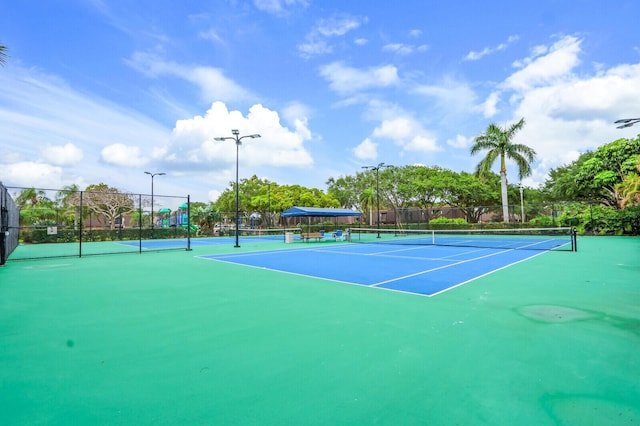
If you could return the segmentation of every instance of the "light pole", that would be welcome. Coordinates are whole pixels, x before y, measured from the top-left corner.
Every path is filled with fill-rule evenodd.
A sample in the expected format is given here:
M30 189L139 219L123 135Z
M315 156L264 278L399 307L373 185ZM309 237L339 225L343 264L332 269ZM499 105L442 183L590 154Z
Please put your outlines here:
M380 163L376 166L362 166L363 169L370 170L374 170L376 174L376 187L377 209L377 228L378 232L377 234L377 238L380 238L380 207L379 184L379 169L387 167L393 167L390 165L385 165L384 163Z
M237 129L232 130L233 137L217 137L213 140L219 141L230 140L234 140L236 144L236 173L235 196L236 218L236 227L235 246L233 247L239 248L239 220L240 222L239 213L239 181L238 177L239 163L238 159L239 157L239 147L241 144L241 140L247 138L258 138L262 137L258 134L246 135L240 137Z
M629 118L625 119L620 119L615 121L614 124L620 124L620 125L616 127L620 129L630 127L638 123L640 123L640 118Z
M270 230L271 227L271 199L270 194L271 182L267 182L268 184L268 221L267 225Z
M151 176L151 235L153 239L154 220L153 216L154 206L154 177L157 176L165 175L167 173L162 172L156 173L152 173L147 171L143 172Z
M524 206L523 199L523 187L521 182L519 187L520 195L521 213L521 223L524 224L525 220Z

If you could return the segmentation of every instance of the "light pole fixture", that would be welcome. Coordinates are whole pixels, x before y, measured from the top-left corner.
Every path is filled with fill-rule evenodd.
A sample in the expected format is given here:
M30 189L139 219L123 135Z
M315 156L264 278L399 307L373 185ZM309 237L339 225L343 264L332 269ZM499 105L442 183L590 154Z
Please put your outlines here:
M628 118L626 119L620 119L615 121L614 124L619 124L618 128L620 129L630 127L638 123L640 123L640 118Z
M379 175L379 170L382 168L392 167L394 166L383 164L385 163L380 163L376 166L362 166L363 169L370 170L374 170L376 174L376 187L377 209L377 228L378 232L377 234L377 238L380 238L380 210Z
M147 171L143 172L151 176L151 235L153 238L154 220L153 214L154 208L154 177L163 175L167 174L163 172L153 173Z
M522 183L520 183L519 188L520 195L521 213L521 222L523 225L525 221L524 202L523 193L524 187L523 189Z
M262 136L258 134L247 135L243 136L239 136L239 132L237 129L233 129L232 131L233 137L218 137L214 138L215 141L234 140L236 144L236 172L235 195L236 221L236 227L235 246L233 247L239 248L239 220L240 222L239 213L239 180L238 176L239 164L238 157L239 159L239 147L241 144L241 140L247 138L259 138Z

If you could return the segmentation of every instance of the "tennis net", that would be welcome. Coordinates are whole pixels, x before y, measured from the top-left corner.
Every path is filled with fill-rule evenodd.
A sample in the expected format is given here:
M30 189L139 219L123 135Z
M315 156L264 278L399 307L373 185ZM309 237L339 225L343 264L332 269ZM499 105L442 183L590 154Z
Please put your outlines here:
M349 240L354 243L389 244L396 245L430 245L508 249L554 250L577 251L576 233L574 228L566 227L558 227L556 228L529 228L495 229L441 230L400 230L388 229L354 228L350 229Z
M244 238L251 239L261 240L284 241L286 233L300 233L300 228L267 228L263 229L259 228L239 228L239 235ZM228 234L234 237L235 233L235 229L231 229Z

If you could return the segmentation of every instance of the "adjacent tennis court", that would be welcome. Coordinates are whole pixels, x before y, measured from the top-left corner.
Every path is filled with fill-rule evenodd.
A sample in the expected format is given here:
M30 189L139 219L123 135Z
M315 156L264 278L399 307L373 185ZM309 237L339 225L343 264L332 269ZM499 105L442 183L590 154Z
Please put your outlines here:
M263 242L242 238L239 249L226 237L226 244L194 245L193 250L156 251L114 255L11 261L0 269L0 420L3 424L207 424L315 425L424 424L510 425L637 424L640 420L640 364L636 361L640 338L640 238L580 237L578 252L534 250L335 242ZM505 266L487 274L476 272L474 281L433 297L415 297L403 277L412 273L412 262L419 273L439 267L464 281L456 261L470 269L490 261L474 258L503 252ZM402 291L377 291L369 287L385 280L404 284ZM286 266L286 274L277 269L276 262ZM365 270L376 268L386 277Z

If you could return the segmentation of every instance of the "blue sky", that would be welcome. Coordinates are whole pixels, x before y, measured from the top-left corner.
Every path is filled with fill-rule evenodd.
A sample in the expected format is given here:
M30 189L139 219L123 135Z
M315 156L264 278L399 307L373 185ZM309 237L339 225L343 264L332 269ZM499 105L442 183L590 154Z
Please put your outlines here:
M544 182L549 169L569 163L584 152L622 137L636 137L640 128L615 129L614 119L640 116L640 40L637 29L640 1L444 1L222 0L215 1L7 0L0 15L0 43L9 47L6 65L0 71L0 181L9 186L58 188L75 183L81 188L101 181L124 191L150 193L150 179L143 171L168 173L154 180L156 194L189 195L196 201L214 200L235 178L236 149L233 141L215 142L214 137L231 136L231 129L239 129L242 135L260 133L263 138L244 140L239 153L239 177L257 176L282 184L297 184L325 189L327 178L356 174L362 167L382 162L394 165L420 164L472 172L480 157L469 157L470 144L491 122L506 126L524 117L527 124L514 141L532 146L538 154L533 174L522 183L534 187ZM507 164L509 181L517 184L516 166Z

